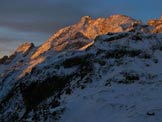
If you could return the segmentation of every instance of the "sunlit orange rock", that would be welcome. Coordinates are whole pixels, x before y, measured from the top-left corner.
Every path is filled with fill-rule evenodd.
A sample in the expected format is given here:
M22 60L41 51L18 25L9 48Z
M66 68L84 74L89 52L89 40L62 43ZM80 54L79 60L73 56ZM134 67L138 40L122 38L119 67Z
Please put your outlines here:
M133 23L139 23L139 21L137 21L127 16L119 14L115 14L117 15L113 15L107 18L103 18L93 19L89 16L85 16L81 18L81 19L78 23L68 27L61 29L57 32L42 45L38 48L36 52L32 55L31 59L37 58L39 56L49 51L49 50L54 51L63 51L68 50L79 49L85 46L90 43L92 43L92 40L94 40L96 36L104 34L106 34L109 32L119 32L128 31L132 29L131 26L132 28ZM77 37L80 36L80 38Z

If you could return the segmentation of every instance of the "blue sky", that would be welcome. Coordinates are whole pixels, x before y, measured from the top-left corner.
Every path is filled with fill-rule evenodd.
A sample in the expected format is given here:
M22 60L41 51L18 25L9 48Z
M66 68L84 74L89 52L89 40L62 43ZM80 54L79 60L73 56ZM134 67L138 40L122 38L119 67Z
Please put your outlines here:
M162 12L162 0L104 0L11 0L0 0L0 55L12 53L15 48L21 44L27 41L34 42L37 46L45 41L60 28L73 24L79 21L82 16L88 15L92 17L92 18L96 18L101 16L103 17L107 17L113 14L118 14L116 13L124 14L130 16L135 19L140 19L146 23L148 19L153 18L159 18Z

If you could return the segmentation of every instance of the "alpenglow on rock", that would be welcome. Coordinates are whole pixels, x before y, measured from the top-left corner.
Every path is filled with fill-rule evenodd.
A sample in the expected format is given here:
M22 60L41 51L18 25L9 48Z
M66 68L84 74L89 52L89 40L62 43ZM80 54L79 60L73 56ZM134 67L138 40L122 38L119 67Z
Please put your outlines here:
M135 23L142 24L140 21L137 21L127 16L118 14L117 15L113 15L107 18L99 18L94 20L90 17L89 16L85 16L81 18L80 22L71 26L67 27L64 28L55 33L52 37L41 46L37 49L37 51L33 54L32 58L36 58L40 55L45 53L50 50L53 51L59 51L70 50L70 48L66 48L70 45L74 45L72 49L77 49L81 48L87 44L92 42L92 40L94 40L96 36L104 34L106 34L109 32L123 32L128 31L132 29L132 27ZM78 35L79 32L81 37L80 40L73 38ZM79 45L80 43L80 46L77 45ZM75 47L76 44L77 46ZM87 38L84 38L85 37Z
M152 19L148 21L148 25L155 27L154 28L152 32L154 33L158 33L162 32L162 15L159 20L157 19Z
M99 18L94 20L88 16L82 17L78 23L60 30L44 43L38 47L36 47L31 43L26 43L17 48L17 50L10 57L4 56L0 61L0 122L85 122L156 122L161 122L162 107L162 81L162 35L160 32L154 33L152 25L145 25L140 21L138 21L124 15L113 15L107 18Z

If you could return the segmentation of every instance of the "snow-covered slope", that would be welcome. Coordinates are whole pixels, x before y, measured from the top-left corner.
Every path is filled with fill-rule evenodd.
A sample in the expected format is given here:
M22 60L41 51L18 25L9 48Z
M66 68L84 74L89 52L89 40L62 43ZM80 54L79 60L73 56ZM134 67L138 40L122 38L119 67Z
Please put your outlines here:
M124 15L114 15L107 18L101 18L94 20L87 16L83 17L79 23L59 30L56 34L39 47L35 47L32 43L27 43L19 47L12 56L4 58L0 60L0 121L5 122L25 122L37 121L44 122L107 122L161 122L162 108L161 91L162 93L162 72L161 68L162 64L162 34L158 33L152 33L152 27L148 25L143 25L142 23Z

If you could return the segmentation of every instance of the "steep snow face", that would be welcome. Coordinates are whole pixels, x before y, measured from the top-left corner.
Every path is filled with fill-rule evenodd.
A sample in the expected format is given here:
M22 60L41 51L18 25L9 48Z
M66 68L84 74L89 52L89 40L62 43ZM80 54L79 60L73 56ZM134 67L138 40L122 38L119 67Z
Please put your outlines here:
M97 75L101 77L97 79L94 75L95 79L91 84L86 85L84 90L75 90L71 96L66 95L62 97L63 101L67 101L65 103L66 109L60 120L62 122L66 121L67 122L75 121L82 122L82 121L87 122L93 121L94 122L105 122L109 121L116 122L141 122L145 121L150 122L156 121L158 122L162 121L161 116L162 112L161 103L161 93L162 86L161 81L162 75L159 67L162 65L161 61L162 59L161 57L162 53L160 50L162 40L160 38L156 38L157 35L147 35L140 33L137 34L133 33L117 33L119 34L107 35L101 36L97 38L95 42L94 47L98 49L96 59L98 55L101 60L100 65L95 65L98 70ZM105 60L106 56L108 58Z
M13 80L9 81L16 84L12 85L6 78L2 83L1 88L1 94L6 95L3 97L1 96L0 116L1 120L6 121L16 120L23 121L46 121L71 122L75 121L80 122L84 121L87 122L91 121L98 122L102 121L105 122L109 121L118 122L118 121L125 122L136 122L137 120L140 122L146 121L150 122L155 121L162 121L161 116L162 112L161 105L162 105L161 96L162 83L161 85L162 73L160 68L162 65L161 34L147 34L139 31L138 33L131 32L111 33L97 37L94 42L83 51L60 52L48 58L32 69L33 70L15 83ZM9 84L10 90L5 88Z
M7 57L5 56L1 59L0 60L1 64L0 65L0 96L0 101L2 100L2 96L3 98L12 88L16 84L18 79L22 73L23 73L25 69L29 67L30 62L30 58L33 53L37 48L38 47L35 47L33 43L27 43L23 44L19 47L16 50L11 56Z
M87 16L82 17L79 23L76 24L68 27L66 27L60 30L55 34L46 42L33 54L32 59L33 59L46 52L49 52L49 50L56 51L62 51L67 50L67 48L65 48L70 46L68 45L73 45L73 48L71 49L77 49L82 47L91 42L96 36L110 32L120 32L127 31L131 30L134 23L143 24L139 21L137 21L127 16L116 14L118 15L113 15L107 18L99 18L95 20L94 21L91 17ZM80 40L77 39L79 38ZM68 49L69 50L69 47Z
M12 55L8 57L9 56L5 56L0 59L0 62L3 64L8 63L16 57L21 56L25 57L27 55L34 49L32 48L36 48L35 47L33 43L25 43L21 45L20 45Z
M118 121L125 122L141 122L146 121L150 122L154 121L161 122L162 106L161 94L162 90L162 73L161 69L162 63L162 36L160 33L156 34L150 33L150 25L142 25L139 21L135 21L127 16L121 15L114 15L108 18L101 18L94 20L90 16L83 17L79 23L69 27L60 30L52 37L49 40L39 47L35 47L31 44L27 43L19 47L11 57L5 57L0 65L0 121L4 122L17 121L23 122L24 121L34 121L47 122L52 121L57 122L91 122L105 122L109 121L118 122ZM109 31L107 26L109 23L114 32ZM97 36L102 33L104 35Z

